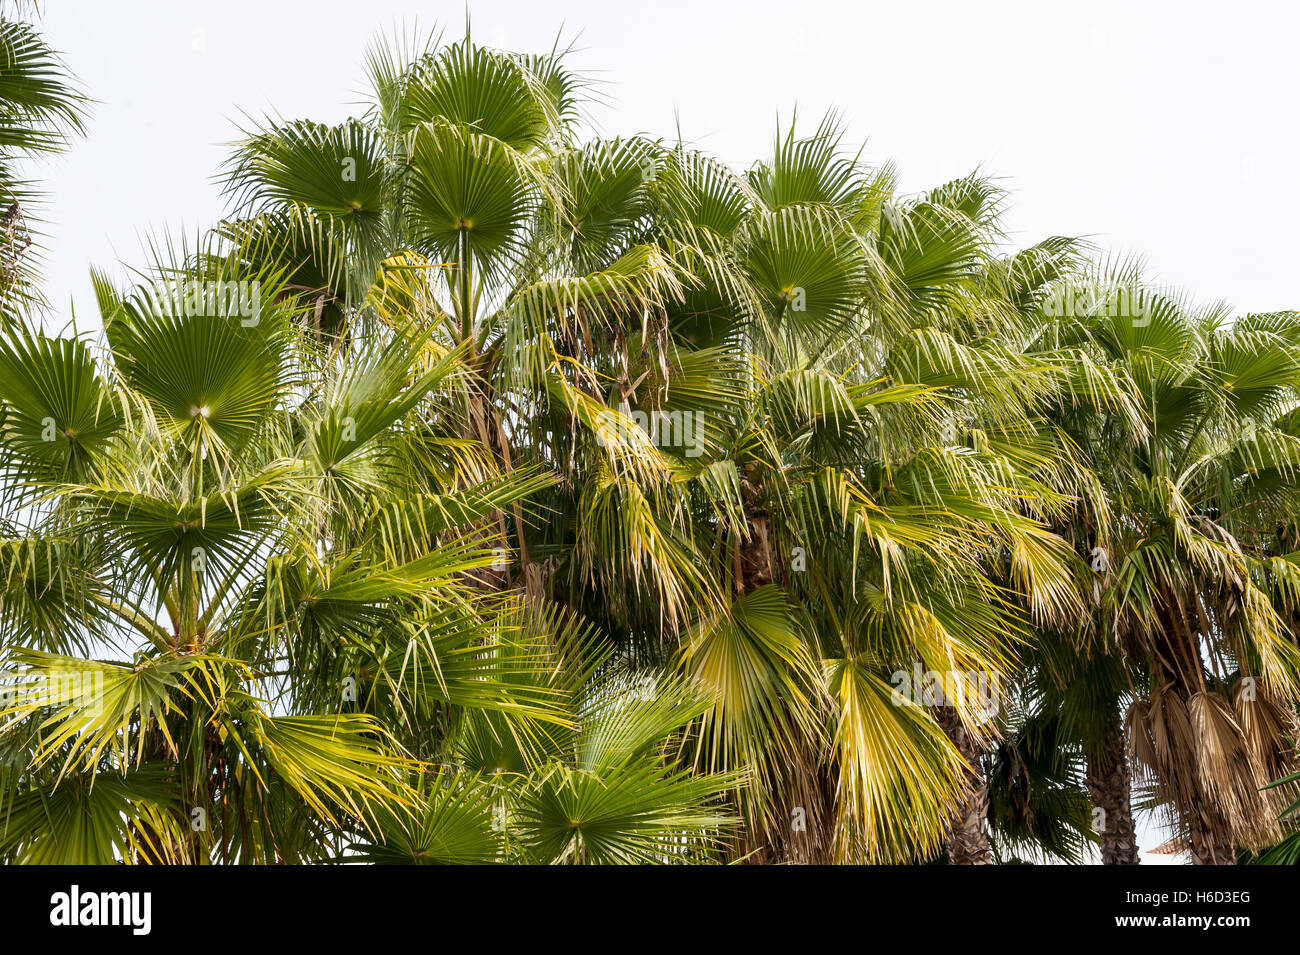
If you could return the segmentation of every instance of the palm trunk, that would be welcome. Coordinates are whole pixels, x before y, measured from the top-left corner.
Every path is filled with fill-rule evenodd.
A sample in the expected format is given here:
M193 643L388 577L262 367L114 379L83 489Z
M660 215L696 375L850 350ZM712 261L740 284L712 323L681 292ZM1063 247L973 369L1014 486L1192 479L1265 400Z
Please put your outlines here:
M1232 843L1223 839L1213 826L1199 825L1193 822L1189 834L1189 839L1193 865L1236 865L1236 855Z
M949 707L937 707L934 712L940 725L968 764L966 793L948 836L947 845L949 865L991 865L993 860L986 825L989 804L988 783L982 769L982 751L979 744L964 727L953 709Z
M1118 709L1110 714L1103 738L1097 741L1095 751L1088 752L1085 783L1091 795L1094 807L1102 811L1097 823L1103 865L1136 865L1140 863L1130 797L1130 770Z

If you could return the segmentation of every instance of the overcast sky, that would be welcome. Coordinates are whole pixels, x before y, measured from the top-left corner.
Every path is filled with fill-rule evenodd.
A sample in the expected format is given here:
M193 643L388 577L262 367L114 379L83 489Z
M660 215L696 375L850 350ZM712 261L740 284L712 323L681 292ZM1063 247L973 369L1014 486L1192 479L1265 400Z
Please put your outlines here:
M592 111L601 133L683 137L739 167L769 152L777 114L787 117L796 105L810 128L827 108L843 113L854 145L864 142L869 160L895 159L905 191L921 190L979 167L1002 178L1015 195L1008 220L1014 242L1026 245L1050 233L1089 236L1109 249L1144 256L1156 281L1183 286L1201 300L1226 300L1242 312L1300 306L1295 279L1300 193L1293 185L1300 144L1296 108L1300 62L1294 51L1300 7L1292 3L992 2L707 1L618 3L610 0L473 0L470 6L476 38L518 52L548 50L557 36L577 45L572 64L597 79L606 102ZM194 231L216 221L224 211L212 178L244 113L335 121L360 108L363 51L376 34L414 23L460 35L465 3L380 0L48 1L40 25L98 101L86 137L43 173L52 176L46 266L57 325L74 300L82 327L94 323L86 268L140 262L142 236L165 229Z

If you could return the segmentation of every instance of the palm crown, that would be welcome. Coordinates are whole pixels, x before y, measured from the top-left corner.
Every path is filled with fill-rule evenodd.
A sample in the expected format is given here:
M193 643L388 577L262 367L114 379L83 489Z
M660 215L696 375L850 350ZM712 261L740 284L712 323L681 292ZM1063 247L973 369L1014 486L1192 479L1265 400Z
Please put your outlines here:
M1022 846L1077 859L1090 841L1084 782L1096 803L1128 812L1127 766L1118 713L1131 703L1132 750L1160 800L1209 857L1276 837L1275 807L1257 788L1289 767L1282 745L1295 698L1292 454L1297 342L1293 315L1225 321L1127 283L1149 323L1097 302L1062 314L1051 305L1095 279L1083 245L1058 236L1008 255L998 226L1005 195L978 173L911 198L896 195L893 173L846 151L833 116L808 133L782 128L770 157L741 175L703 153L642 138L579 140L583 87L560 51L526 57L465 40L375 47L369 54L370 108L339 126L277 119L244 134L224 172L232 215L193 246L165 244L131 290L95 274L104 338L48 337L19 321L0 341L0 432L8 510L0 618L9 677L0 796L8 813L0 853L18 860L691 862L704 859L978 862Z

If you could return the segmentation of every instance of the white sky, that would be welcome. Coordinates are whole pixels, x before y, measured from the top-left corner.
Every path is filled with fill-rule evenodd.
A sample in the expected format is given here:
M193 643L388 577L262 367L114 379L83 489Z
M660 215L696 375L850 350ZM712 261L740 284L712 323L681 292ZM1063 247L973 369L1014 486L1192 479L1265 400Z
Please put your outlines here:
M609 104L594 111L603 133L674 136L678 121L687 140L741 167L769 151L776 118L797 105L810 128L827 108L840 110L870 160L896 159L905 191L918 191L982 166L1015 192L1008 225L1020 245L1050 234L1087 235L1111 249L1144 256L1155 280L1180 285L1202 300L1226 300L1242 311L1300 307L1300 290L1294 287L1300 191L1291 186L1300 143L1295 107L1300 65L1294 50L1300 7L1283 1L1213 3L871 2L696 0L658 2L471 0L474 34L484 42L516 50L547 50L558 33L579 45L572 64L600 79ZM47 289L61 326L73 298L82 327L95 324L86 268L141 263L141 236L166 228L191 232L214 222L223 211L212 177L243 113L338 121L361 96L363 52L374 35L413 21L460 35L465 3L422 0L208 0L204 2L47 0L40 26L98 99L87 137L53 165L46 242Z
M472 0L473 31L480 42L520 51L547 51L558 34L578 44L572 65L600 80L608 103L593 112L602 133L673 137L679 124L686 139L740 167L769 152L776 118L797 105L809 129L828 108L840 110L870 160L895 159L905 191L919 191L982 166L1015 192L1007 224L1019 245L1053 234L1086 235L1112 250L1144 256L1155 280L1182 286L1200 300L1226 300L1242 311L1300 307L1295 275L1300 193L1292 184L1300 142L1295 109L1300 63L1294 49L1300 6L1283 2L929 2L854 2L746 0L657 2ZM52 166L45 238L47 287L60 326L74 300L81 328L96 326L86 269L141 262L141 236L166 228L194 233L223 214L213 178L242 113L338 121L361 96L363 51L375 34L411 21L461 34L464 2L208 0L204 2L48 0L39 26L98 100L87 136Z

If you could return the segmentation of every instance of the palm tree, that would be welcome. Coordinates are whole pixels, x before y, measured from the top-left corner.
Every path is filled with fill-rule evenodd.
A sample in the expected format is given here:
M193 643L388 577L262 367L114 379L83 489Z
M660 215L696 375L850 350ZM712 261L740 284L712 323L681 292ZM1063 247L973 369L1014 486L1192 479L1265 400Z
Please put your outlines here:
M1118 650L1131 666L1088 663L1094 694L1074 707L1091 737L1090 784L1099 806L1122 823L1103 835L1103 855L1112 844L1115 861L1135 861L1119 706L1128 700L1128 747L1200 863L1232 862L1236 847L1257 848L1276 838L1276 795L1259 791L1292 764L1288 741L1299 677L1293 625L1293 470L1298 450L1291 411L1298 393L1295 314L1253 315L1230 321L1222 307L1198 311L1167 295L1142 287L1131 269L1101 270L1086 287L1067 287L1065 300L1088 303L1044 324L1043 346L1078 350L1087 368L1105 369L1124 385L1138 418L1122 406L1077 400L1060 404L1055 418L1099 480L1101 492L1073 515L1063 532L1080 551L1095 554L1094 611L1075 640L1095 646L1094 658ZM1076 684L1083 674L1077 662L1056 669Z
M1038 707L1030 713L1014 707L1003 737L985 759L989 790L989 827L994 855L1000 863L1023 861L1034 862L1043 857L1071 864L1086 860L1097 837L1093 830L1092 808L1085 782L1085 762L1080 744L1070 738L1060 712Z
M771 155L741 174L687 146L626 137L580 141L586 85L558 46L542 57L485 49L468 36L452 42L404 37L369 52L370 104L340 125L273 118L243 133L223 174L231 216L196 244L159 243L131 289L95 274L104 337L48 337L17 317L0 334L0 487L9 517L1 542L0 858L19 861L782 862L1081 860L1095 838L1107 863L1135 861L1129 755L1207 860L1276 836L1274 796L1256 790L1291 765L1282 745L1295 699L1296 502L1292 489L1298 335L1293 315L1224 319L1136 291L1148 324L1078 292L1092 279L1084 245L1058 236L1010 254L999 226L1006 194L978 173L915 196L897 195L894 172L845 149L837 119L779 129ZM1099 837L1090 833L1088 799L1105 812Z
M19 171L22 161L58 153L66 146L70 137L81 132L87 101L72 73L33 27L0 9L0 329L14 321L16 317L41 303L34 280L38 258L33 250L32 211L40 199L37 189Z
M910 201L894 199L891 173L844 154L832 120L802 139L791 129L779 136L772 159L741 176L699 152L633 139L574 143L582 80L565 70L561 53L539 58L494 52L464 41L373 50L369 60L375 103L364 116L329 129L306 121L269 123L238 146L226 177L238 214L222 231L249 261L274 264L310 305L308 327L322 342L369 334L367 316L412 309L446 348L462 347L472 370L463 435L492 450L491 469L527 464L558 479L535 503L556 516L537 525L499 522L512 556L511 577L534 598L561 603L593 622L622 666L676 669L712 692L715 702L693 728L696 766L745 779L735 803L750 825L737 853L753 858L908 859L934 851L963 801L970 847L954 856L987 857L978 753L997 728L971 705L938 708L951 740L924 705L894 706L890 676L923 661L926 670L1008 676L1024 614L999 581L1011 579L1035 614L1058 614L1073 607L1063 548L1038 521L1058 495L984 436L1024 422L1026 400L1051 388L1051 372L992 339L1016 306L988 283L1000 193L976 176Z
M466 778L448 770L475 714L494 713L517 744L556 747L574 722L574 691L564 682L546 621L521 616L515 600L479 597L473 573L496 562L495 538L460 531L543 486L547 479L520 473L469 484L445 395L464 388L463 353L434 346L427 331L399 330L326 353L294 331L303 309L278 273L248 273L224 250L176 251L145 274L155 282L122 294L97 276L105 346L12 328L0 343L4 486L9 523L1 547L4 593L0 619L7 687L3 711L0 854L17 861L306 861L330 858L385 831L387 822L458 799ZM667 695L629 731L625 704L604 706L608 737L587 726L577 767L519 781L525 806L595 786L616 802L597 819L611 857L685 852L692 832L717 833L727 820L709 807L719 781L674 775L659 750L697 700L684 690ZM551 815L522 828L522 846L553 839Z

